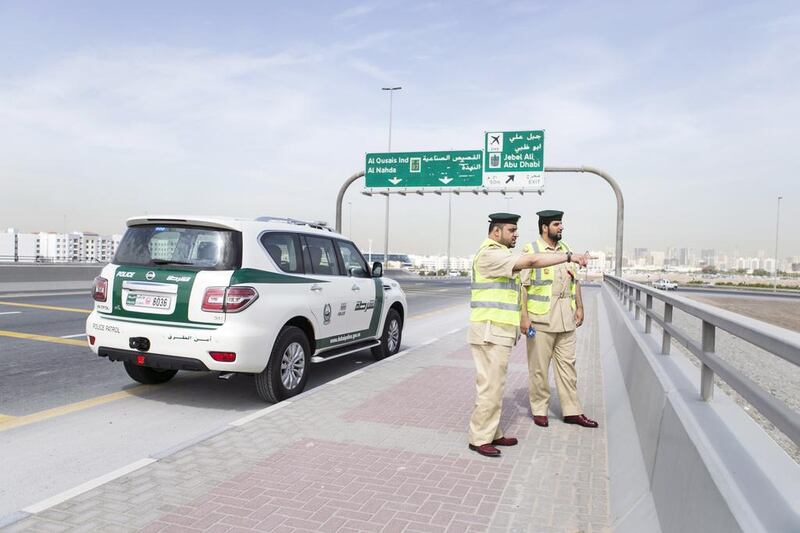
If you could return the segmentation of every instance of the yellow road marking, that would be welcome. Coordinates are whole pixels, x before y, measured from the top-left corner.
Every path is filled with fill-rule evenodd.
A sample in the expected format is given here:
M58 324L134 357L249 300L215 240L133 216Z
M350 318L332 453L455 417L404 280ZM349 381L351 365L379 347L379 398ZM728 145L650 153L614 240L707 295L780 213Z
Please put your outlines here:
M32 340L77 346L88 347L86 340L70 339L34 334L23 333L11 331L0 330L0 337L7 337L24 339L28 340Z
M41 305L37 304L31 304L19 303L4 301L0 301L0 305L13 306L19 307L39 309L50 310L79 313L86 314L90 314L92 310L87 310L83 309L62 307Z
M37 422L98 406L131 396L136 396L140 393L150 390L154 386L148 385L142 385L133 388L57 407L35 413L28 415L15 417L6 415L0 415L0 432Z

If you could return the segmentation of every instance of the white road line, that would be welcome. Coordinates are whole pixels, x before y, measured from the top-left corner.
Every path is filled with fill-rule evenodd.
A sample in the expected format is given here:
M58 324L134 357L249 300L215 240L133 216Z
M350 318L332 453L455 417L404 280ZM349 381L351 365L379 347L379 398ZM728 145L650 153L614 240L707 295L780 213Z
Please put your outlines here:
M458 332L465 328L462 327L458 327L460 328L456 328L444 334L446 335L450 335Z
M71 338L84 337L87 335L84 333L79 333L81 334L66 335L59 337L62 338Z
M345 375L330 381L325 384L327 386L333 385L339 383L363 373L365 372L362 370L356 370Z
M243 425L251 421L259 418L264 416L269 413L289 405L293 402L285 400L281 402L276 404L275 404L229 423L230 426L238 427Z
M440 339L439 338L435 338L424 342L418 345L418 347L426 346L436 342Z
M56 505L86 492L120 477L156 462L156 460L151 458L144 458L123 467L74 487L54 496L27 507L22 510L25 512L35 514L50 508Z
M10 311L8 312L0 312L0 315L6 315L19 314L22 312L20 311Z

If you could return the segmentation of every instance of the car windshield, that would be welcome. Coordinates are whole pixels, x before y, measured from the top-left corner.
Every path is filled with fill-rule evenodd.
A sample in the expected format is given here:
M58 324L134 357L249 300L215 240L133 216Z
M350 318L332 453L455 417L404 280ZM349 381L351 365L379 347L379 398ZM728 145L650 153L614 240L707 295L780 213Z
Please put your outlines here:
M156 266L170 265L199 270L231 270L241 268L241 233L232 230L192 226L164 225L153 225L130 226L124 235L114 258L114 263L120 265Z

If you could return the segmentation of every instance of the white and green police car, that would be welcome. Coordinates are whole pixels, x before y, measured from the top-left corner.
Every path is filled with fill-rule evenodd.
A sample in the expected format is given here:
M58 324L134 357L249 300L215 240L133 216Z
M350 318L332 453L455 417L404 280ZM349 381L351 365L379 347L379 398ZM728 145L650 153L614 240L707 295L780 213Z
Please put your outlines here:
M166 383L180 370L254 374L258 396L275 403L302 392L313 364L369 348L377 360L398 352L407 308L405 295L397 282L384 277L381 263L369 267L355 244L321 224L269 217L252 220L210 217L151 216L130 219L113 261L105 267L93 285L94 309L86 323L90 348L101 357L123 362L127 373L136 381L147 384Z

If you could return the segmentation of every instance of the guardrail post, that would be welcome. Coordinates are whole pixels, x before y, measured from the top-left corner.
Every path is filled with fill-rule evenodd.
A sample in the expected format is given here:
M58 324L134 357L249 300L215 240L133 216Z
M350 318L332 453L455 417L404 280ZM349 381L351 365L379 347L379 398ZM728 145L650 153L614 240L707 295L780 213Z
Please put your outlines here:
M713 398L714 386L714 374L713 370L701 361L701 396L704 401L708 401ZM707 322L702 321L702 349L704 353L713 353L715 350L715 326Z
M662 346L661 353L665 355L669 355L671 346L671 336L665 328L662 336ZM672 324L673 307L671 304L665 303L664 312L664 322L668 324Z
M628 294L628 310L631 311L633 310L633 295L634 291L633 287L629 287Z
M651 333L652 327L652 319L649 312L652 312L653 302L653 298L651 294L646 294L646 300L645 333Z
M634 305L635 303L635 308L634 315L636 321L640 318L641 310L639 304L640 304L641 296L641 290L637 288L635 291L635 298Z

